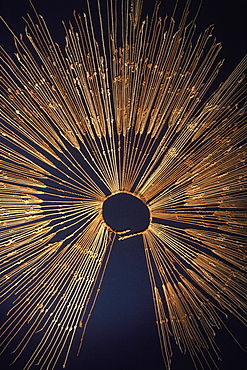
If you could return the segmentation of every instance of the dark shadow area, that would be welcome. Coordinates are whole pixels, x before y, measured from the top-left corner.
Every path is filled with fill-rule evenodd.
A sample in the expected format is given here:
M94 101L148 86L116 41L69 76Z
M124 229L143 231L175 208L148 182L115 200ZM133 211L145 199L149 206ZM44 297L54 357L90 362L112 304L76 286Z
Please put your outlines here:
M103 205L103 216L106 223L114 230L118 232L128 230L132 233L138 233L144 231L148 227L150 220L150 213L148 207L138 198L128 193L117 193L107 198Z

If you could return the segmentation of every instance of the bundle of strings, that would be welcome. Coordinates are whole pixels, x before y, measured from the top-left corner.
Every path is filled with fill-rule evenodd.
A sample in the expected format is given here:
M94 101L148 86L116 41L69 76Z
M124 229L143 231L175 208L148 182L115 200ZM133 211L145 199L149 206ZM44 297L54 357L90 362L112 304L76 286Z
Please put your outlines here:
M141 233L151 285L159 337L166 368L170 369L172 356L171 335L181 351L189 353L196 363L214 361L212 353L219 353L214 340L215 330L223 325L221 312L230 312L246 325L246 213L244 207L246 192L246 113L244 74L247 58L243 59L225 82L210 97L204 98L218 73L222 62L215 62L221 47L212 37L212 27L207 28L195 41L195 19L188 23L189 1L177 25L172 17L159 17L159 5L155 6L153 15L141 20L142 1L107 1L107 8L102 11L103 3L98 2L98 18L93 21L89 4L87 14L74 14L74 24L65 25L65 47L63 51L53 40L43 17L34 9L36 20L27 15L25 36L14 36L17 57L13 58L2 48L1 59L1 145L0 149L1 165L0 234L2 269L2 301L13 301L3 328L3 351L19 337L19 344L12 349L17 360L33 338L41 333L40 340L24 369L28 369L34 364L53 369L62 355L65 367L75 334L79 330L83 336L100 288L114 240L136 235L118 236L118 232L106 224L102 210L105 200L113 194L129 193L143 201L150 211L150 223Z

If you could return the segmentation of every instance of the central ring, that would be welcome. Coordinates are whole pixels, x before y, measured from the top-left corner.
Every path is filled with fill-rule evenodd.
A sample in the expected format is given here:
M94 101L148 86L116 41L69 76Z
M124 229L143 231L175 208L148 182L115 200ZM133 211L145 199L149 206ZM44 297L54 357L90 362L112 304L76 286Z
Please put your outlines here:
M128 192L118 192L109 195L104 201L102 207L102 215L105 223L108 228L112 231L118 234L123 235L118 239L124 239L136 235L143 233L149 226L151 221L151 217L149 209L145 202L139 197L132 193Z

